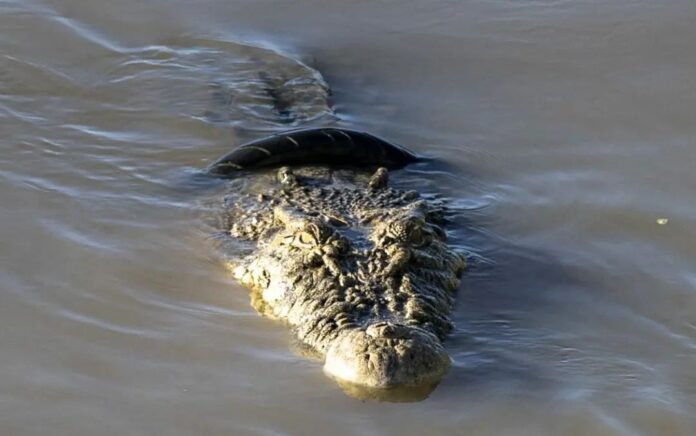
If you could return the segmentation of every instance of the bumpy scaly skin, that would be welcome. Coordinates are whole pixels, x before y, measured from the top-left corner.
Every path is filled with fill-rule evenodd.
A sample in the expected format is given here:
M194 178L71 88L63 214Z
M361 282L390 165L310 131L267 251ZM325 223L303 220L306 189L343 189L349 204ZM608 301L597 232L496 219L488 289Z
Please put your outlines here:
M336 184L329 180L301 177L286 167L278 171L276 186L262 194L237 197L227 212L228 232L233 238L254 241L257 246L251 255L230 261L229 267L236 279L254 290L258 298L256 306L263 314L286 320L293 328L298 339L325 358L325 372L342 381L370 388L386 388L416 386L437 382L447 372L450 360L440 343L452 327L448 315L464 264L464 257L447 246L445 232L440 226L443 220L443 208L435 201L425 201L414 191L400 191L387 186L388 172L383 168L378 169L366 184Z

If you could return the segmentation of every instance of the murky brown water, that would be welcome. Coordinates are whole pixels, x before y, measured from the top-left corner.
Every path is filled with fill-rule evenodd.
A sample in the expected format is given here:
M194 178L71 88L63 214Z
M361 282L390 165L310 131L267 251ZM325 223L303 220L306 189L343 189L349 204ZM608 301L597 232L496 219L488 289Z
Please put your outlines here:
M60 0L45 2L0 1L0 290L0 435L130 435L251 434L686 435L696 433L696 109L696 5L691 1L351 1L93 1ZM468 223L455 231L460 242L482 257L463 282L454 316L458 326L446 345L454 360L453 370L427 401L410 404L365 403L349 398L321 373L320 364L300 358L288 348L288 329L258 316L249 305L247 293L227 276L202 245L195 211L201 196L191 174L241 141L288 127L267 117L265 105L243 100L258 65L271 71L305 74L296 57L316 67L333 87L339 126L365 129L450 163L445 174L436 166L406 170L399 178L435 185L449 196ZM221 112L211 95L220 84L238 99Z

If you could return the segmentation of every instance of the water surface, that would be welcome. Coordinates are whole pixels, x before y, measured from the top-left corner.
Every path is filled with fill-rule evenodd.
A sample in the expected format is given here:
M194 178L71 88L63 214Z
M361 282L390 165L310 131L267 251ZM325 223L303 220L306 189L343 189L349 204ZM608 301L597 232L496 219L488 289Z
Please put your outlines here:
M688 1L380 1L149 1L9 1L0 1L0 240L0 433L10 435L368 434L575 435L692 434L696 431L696 177L696 100L695 5ZM454 317L457 326L447 343L454 367L428 400L411 404L364 403L350 398L322 374L320 364L301 358L288 348L288 329L256 315L244 290L230 279L206 249L197 221L201 194L192 174L242 141L304 123L323 124L326 115L279 121L258 96L258 70L287 76L311 74L310 66L320 71L332 88L338 126L367 130L448 164L409 168L396 177L448 195L462 219L452 235L479 257L461 285Z

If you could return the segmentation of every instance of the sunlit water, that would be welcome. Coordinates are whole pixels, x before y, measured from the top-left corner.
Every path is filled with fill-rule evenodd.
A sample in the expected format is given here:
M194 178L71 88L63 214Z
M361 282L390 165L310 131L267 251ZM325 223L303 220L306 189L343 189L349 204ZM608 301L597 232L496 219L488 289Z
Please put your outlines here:
M0 435L129 435L252 434L687 435L696 433L696 92L696 5L690 1L353 1L93 1L60 0L52 2L0 1L0 385ZM321 363L302 358L290 349L288 329L254 313L246 291L231 280L208 250L200 231L198 207L210 188L196 184L196 171L240 142L292 127L332 122L334 116L307 105L308 116L294 120L278 119L257 96L259 69L274 77L314 76L310 66L320 71L332 88L338 126L365 129L439 161L395 173L396 180L449 196L459 218L452 236L477 256L461 285L453 316L457 327L446 343L454 366L442 384L424 402L405 404L362 402L348 397L321 372Z

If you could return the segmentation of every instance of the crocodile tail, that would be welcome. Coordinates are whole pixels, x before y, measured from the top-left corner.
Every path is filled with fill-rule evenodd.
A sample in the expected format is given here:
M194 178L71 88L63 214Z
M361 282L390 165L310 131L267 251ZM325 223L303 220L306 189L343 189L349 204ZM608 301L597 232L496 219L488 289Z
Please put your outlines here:
M400 146L388 142L365 132L334 128L315 128L287 132L256 140L242 145L220 158L208 167L208 172L215 175L230 176L241 170L249 170L290 165L315 165L360 167L371 166L382 166L391 169L397 169L420 160L414 153Z

